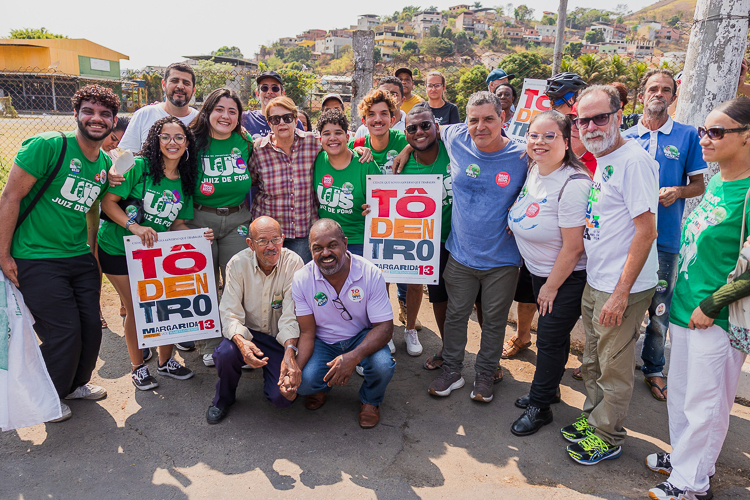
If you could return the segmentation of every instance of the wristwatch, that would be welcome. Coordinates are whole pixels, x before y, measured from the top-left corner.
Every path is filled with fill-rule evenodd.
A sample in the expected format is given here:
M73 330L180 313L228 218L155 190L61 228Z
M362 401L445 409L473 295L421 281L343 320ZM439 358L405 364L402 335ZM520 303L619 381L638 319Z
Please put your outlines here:
M136 224L136 221L132 219L130 219L126 222L125 226L125 229L128 231L131 225Z
M295 358L298 354L298 352L299 352L297 347L291 344L290 344L286 346L287 349L291 348L294 352L295 354Z

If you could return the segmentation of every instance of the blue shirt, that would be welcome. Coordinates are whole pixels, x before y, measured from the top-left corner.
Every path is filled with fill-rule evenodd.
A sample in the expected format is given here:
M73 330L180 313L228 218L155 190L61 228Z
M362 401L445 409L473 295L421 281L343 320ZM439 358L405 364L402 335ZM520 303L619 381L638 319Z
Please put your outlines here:
M669 117L667 122L656 131L650 131L641 122L622 133L623 137L636 140L659 164L659 188L688 185L687 177L707 172L707 165L703 159L696 127L675 122ZM679 252L682 220L685 203L685 198L679 198L668 208L659 203L658 210L657 228L658 232L657 250L675 254Z
M270 127L262 111L258 110L246 111L242 113L241 120L242 125L254 139L267 136L271 133ZM304 131L304 127L301 120L297 119L297 128Z
M503 266L521 266L521 259L514 237L506 231L508 212L524 184L527 174L527 162L521 159L524 147L510 140L502 150L488 154L479 150L471 138L466 124L462 123L441 127L440 134L450 158L453 199L453 208L451 222L451 232L446 242L446 247L457 262L473 269L486 270Z

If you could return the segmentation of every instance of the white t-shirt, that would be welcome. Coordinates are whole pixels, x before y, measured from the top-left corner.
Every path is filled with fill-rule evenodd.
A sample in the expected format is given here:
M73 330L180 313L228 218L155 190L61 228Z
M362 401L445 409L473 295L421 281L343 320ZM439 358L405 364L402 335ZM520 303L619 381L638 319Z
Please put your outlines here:
M134 113L124 134L119 144L120 148L129 150L135 154L140 150L148 135L148 132L155 122L164 117L170 116L163 108L160 102L156 104L149 105L139 109ZM199 113L196 109L190 107L188 116L178 117L187 127Z
M659 175L659 165L635 140L630 140L610 154L597 158L597 166L592 185L587 208L584 244L588 260L587 269L587 283L596 290L609 293L613 292L621 276L635 232L634 217L650 211L656 217L658 213ZM655 240L646 262L631 289L631 293L637 293L655 287L658 281L657 274L658 260Z
M399 121L394 124L391 128L392 130L401 131L405 131L405 122L406 114L402 111L400 111L401 117ZM354 138L364 137L370 133L368 129L363 123L356 131Z
M563 166L546 176L541 176L535 163L530 170L526 181L508 216L508 224L515 237L517 245L527 267L532 274L539 277L549 277L563 243L560 228L584 227L591 182L587 179L568 179L579 171L572 167ZM586 255L584 254L576 265L575 270L586 270ZM562 185L566 185L561 198L559 196Z

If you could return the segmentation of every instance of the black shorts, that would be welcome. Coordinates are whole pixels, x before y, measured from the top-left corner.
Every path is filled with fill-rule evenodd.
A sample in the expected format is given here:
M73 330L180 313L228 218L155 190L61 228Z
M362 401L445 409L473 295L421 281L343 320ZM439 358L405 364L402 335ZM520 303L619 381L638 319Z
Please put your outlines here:
M98 248L98 258L101 269L104 274L117 275L128 275L127 260L125 255L111 255L102 250L101 245Z
M523 264L520 269L517 285L514 297L514 301L521 303L525 303L536 304L536 301L533 290L531 275L527 267Z
M427 285L429 294L429 302L434 304L435 303L446 302L448 299L444 278L444 273L447 262L450 255L446 249L444 243L440 243L439 281L437 285Z

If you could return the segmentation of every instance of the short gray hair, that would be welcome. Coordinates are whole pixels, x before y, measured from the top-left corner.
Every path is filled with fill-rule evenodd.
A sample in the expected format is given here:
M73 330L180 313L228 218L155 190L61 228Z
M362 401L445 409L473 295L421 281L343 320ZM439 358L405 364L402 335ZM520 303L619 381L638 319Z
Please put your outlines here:
M480 106L487 104L490 104L494 107L498 117L500 117L503 111L501 105L499 98L493 93L488 91L480 91L471 95L467 103L466 108Z
M620 95L616 88L610 85L594 85L588 87L581 92L577 99L578 104L582 101L584 97L595 92L600 92L605 94L609 98L611 111L615 112L621 109L621 104Z

